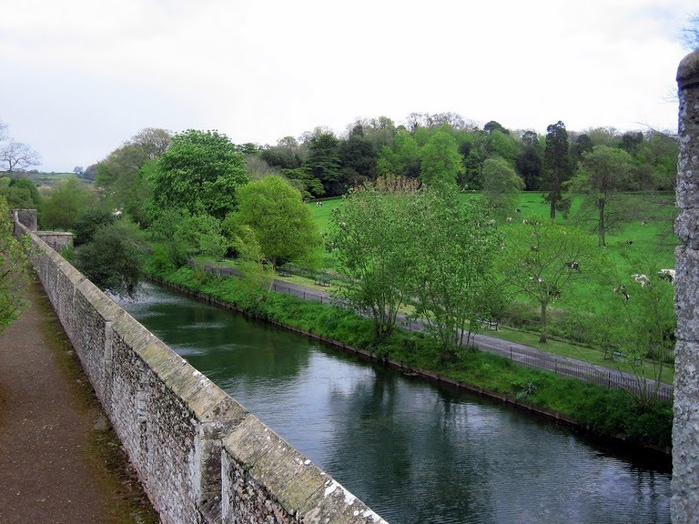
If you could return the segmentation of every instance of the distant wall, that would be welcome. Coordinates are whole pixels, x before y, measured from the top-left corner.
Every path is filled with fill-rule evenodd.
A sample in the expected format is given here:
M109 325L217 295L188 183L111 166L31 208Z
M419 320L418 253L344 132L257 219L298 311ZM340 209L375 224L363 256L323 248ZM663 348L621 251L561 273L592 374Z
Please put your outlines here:
M14 209L13 214L14 222L24 225L30 231L35 232L53 249L60 252L63 248L68 247L73 245L73 237L72 233L68 232L37 231L37 209ZM17 235L17 226L15 226L15 232Z
M240 522L291 523L357 523L384 522L381 518L267 427L114 303L38 236L17 223L16 228L32 237L31 261L103 407L130 458L151 501L164 523L236 523Z
M673 450L673 469L671 511L673 523L699 523L699 255L699 52L694 52L683 59L678 68L680 153L678 165L677 202L680 212L675 228L682 243L676 250L676 271L675 304L677 316L674 397Z

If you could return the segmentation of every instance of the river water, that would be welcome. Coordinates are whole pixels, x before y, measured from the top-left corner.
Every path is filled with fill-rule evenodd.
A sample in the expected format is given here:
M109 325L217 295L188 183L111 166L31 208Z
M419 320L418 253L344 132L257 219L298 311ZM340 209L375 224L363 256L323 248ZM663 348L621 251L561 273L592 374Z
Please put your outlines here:
M669 523L670 472L620 455L591 444L567 429L531 417L500 404L398 374L291 333L248 320L149 283L135 301L119 301L130 314L306 456L391 523L591 523Z

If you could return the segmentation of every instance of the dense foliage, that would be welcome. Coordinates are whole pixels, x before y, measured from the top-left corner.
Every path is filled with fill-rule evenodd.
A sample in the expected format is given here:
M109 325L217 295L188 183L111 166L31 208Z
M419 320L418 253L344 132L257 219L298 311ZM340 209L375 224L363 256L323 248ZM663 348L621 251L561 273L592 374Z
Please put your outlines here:
M247 183L248 179L245 168L245 157L225 135L212 131L190 130L174 136L168 149L158 157L156 167L151 175L152 193L150 203L153 219L167 209L185 210L192 214L205 213L221 220L235 208L235 193L237 188Z
M25 264L26 256L19 241L13 235L13 226L7 203L4 197L0 195L0 333L17 318L24 303L24 291L23 286L26 280Z

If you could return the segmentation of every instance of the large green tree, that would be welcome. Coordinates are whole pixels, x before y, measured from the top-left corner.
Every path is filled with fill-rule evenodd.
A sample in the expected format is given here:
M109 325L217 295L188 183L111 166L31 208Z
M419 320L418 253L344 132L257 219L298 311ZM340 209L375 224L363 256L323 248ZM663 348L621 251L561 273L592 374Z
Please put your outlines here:
M39 222L44 229L72 229L81 213L96 204L96 197L92 187L72 176L55 187L47 197L43 199L39 214Z
M543 168L543 152L537 134L532 131L525 131L522 136L522 148L515 160L515 165L517 173L521 176L525 184L525 190L532 191L538 190Z
M270 175L250 183L238 189L238 210L227 217L224 226L231 234L243 239L246 235L240 233L242 227L248 227L252 232L261 252L276 267L289 261L299 261L310 256L320 245L321 240L319 231L309 207L302 201L301 193L282 177L275 175Z
M511 216L515 210L519 197L519 193L524 187L524 183L511 166L501 157L487 159L484 163L482 172L483 178L483 194L493 215L503 218L507 216Z
M426 322L429 333L439 342L442 360L451 360L459 344L480 328L480 320L493 318L501 294L498 289L494 262L501 246L501 238L496 229L488 225L488 214L482 201L476 199L462 200L455 186L436 188L427 188L416 195L407 216L411 238L410 252L405 253L411 264L406 276L410 296L415 309L415 316Z
M120 220L96 230L90 241L76 250L76 267L80 270L97 286L118 295L134 296L141 279L145 249L145 244L142 240L141 232L136 225L125 220Z
M379 175L403 176L413 178L419 177L420 173L420 149L412 135L404 129L400 129L395 135L392 147L384 146L381 150L377 163L377 171Z
M446 183L456 185L458 179L464 170L461 157L458 150L458 146L453 136L445 130L440 130L433 134L420 151L421 169L421 181L425 184L430 185Z
M340 271L349 278L341 294L354 308L372 318L374 326L374 336L377 341L383 340L393 332L399 310L411 299L406 284L410 278L413 262L409 254L413 244L413 234L410 229L409 204L416 194L417 180L398 177L381 177L373 184L367 184L351 190L344 198L342 203L333 214L333 230L329 244L336 250L340 265Z
M13 322L17 319L24 304L24 286L26 282L26 256L19 241L13 236L13 225L7 203L4 197L0 194L0 334Z
M570 191L586 195L582 206L596 210L596 228L600 246L606 246L606 234L608 230L628 220L630 213L634 208L624 204L626 198L622 192L629 187L629 178L632 172L632 157L622 149L601 145L594 147L592 151L582 155L582 160L578 165L577 174L566 184Z
M169 146L171 139L170 133L162 129L148 128L142 130L123 145L110 153L107 157L96 164L95 169L95 184L100 190L100 195L106 206L123 212L142 225L147 223L147 218L144 211L144 204L150 196L150 186L147 179L147 173L153 169L152 163L164 153Z
M525 295L539 306L541 322L540 342L546 342L548 334L548 307L566 293L572 280L580 278L593 267L597 267L597 249L594 243L594 238L575 228L566 228L549 221L537 219L528 219L527 223L511 229L503 255L505 259L504 271L508 276L508 281L514 292Z
M151 213L156 216L165 210L174 208L185 210L194 215L203 213L222 219L235 208L235 194L237 189L248 181L245 165L245 158L226 135L213 131L189 130L173 137L170 147L159 158L151 177L153 193L151 199Z
M546 143L544 154L544 175L542 181L542 188L546 193L544 199L550 206L550 220L555 221L557 211L567 211L568 203L564 196L564 184L570 177L572 171L569 154L568 134L563 122L559 121L547 127Z
M307 143L308 153L304 166L304 169L321 182L324 189L324 195L329 196L334 196L342 194L345 190L347 186L343 183L342 170L342 166L339 154L339 142L333 133L318 130L314 135L310 137Z
M35 184L31 179L20 177L5 177L0 180L0 195L5 196L11 209L38 209L41 204L41 197Z

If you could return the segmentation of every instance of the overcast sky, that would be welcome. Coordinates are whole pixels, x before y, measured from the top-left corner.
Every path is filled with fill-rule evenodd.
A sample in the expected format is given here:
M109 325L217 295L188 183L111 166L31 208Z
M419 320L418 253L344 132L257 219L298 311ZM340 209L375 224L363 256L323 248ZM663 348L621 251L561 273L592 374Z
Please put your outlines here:
M528 0L467 1L449 0L355 0L348 2L321 0L0 0L0 117L13 139L30 145L42 155L41 171L68 171L100 161L143 128L156 127L174 131L216 129L238 143L275 144L282 136L298 136L321 125L341 134L358 117L388 116L400 125L411 112L436 113L450 111L481 124L494 119L509 129L530 129L545 134L546 126L561 120L570 132L610 126L620 130L677 130L676 69L686 52L678 36L697 7L696 0Z

